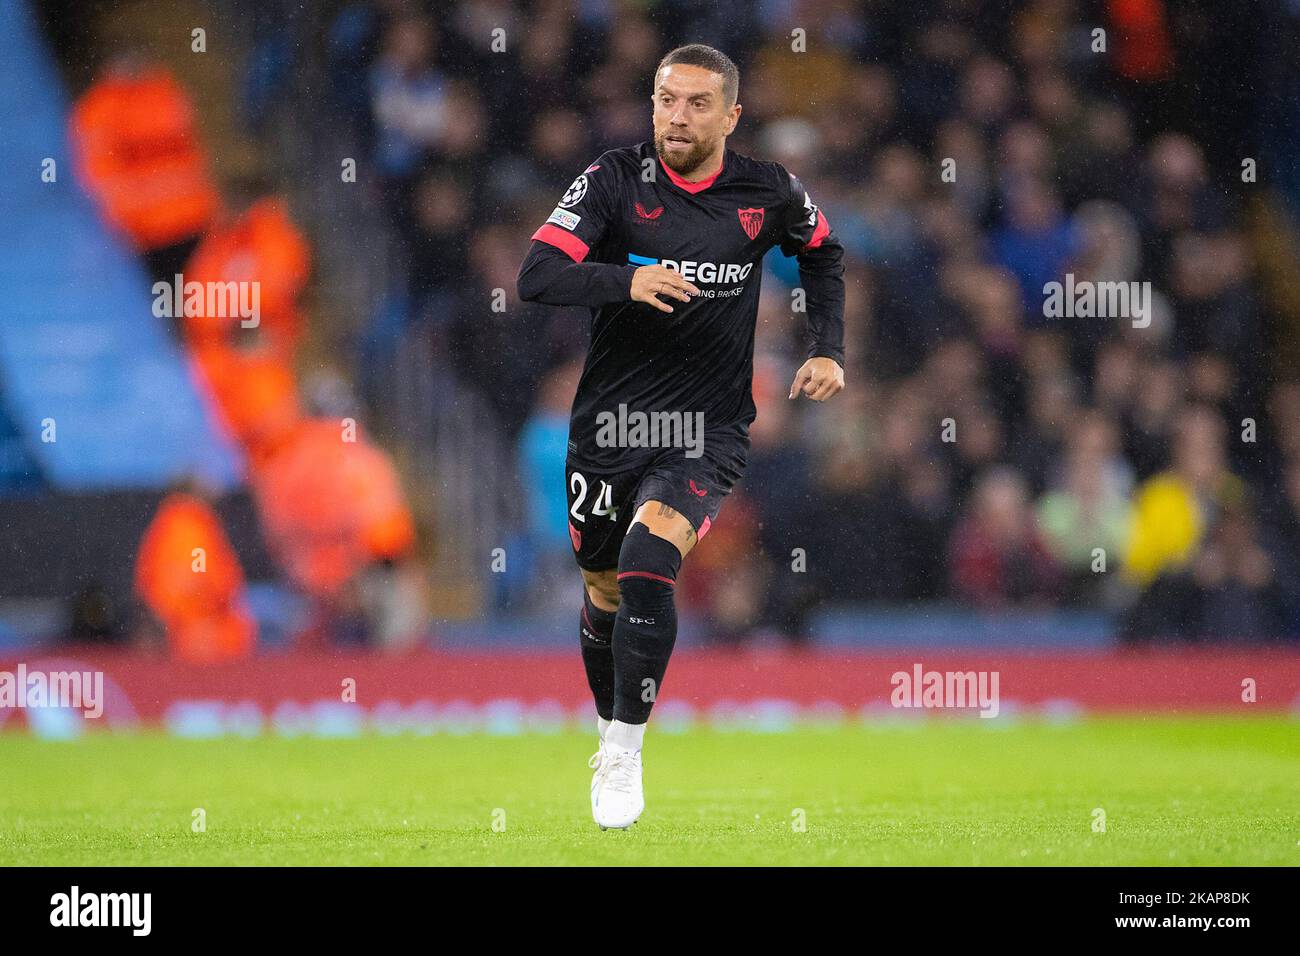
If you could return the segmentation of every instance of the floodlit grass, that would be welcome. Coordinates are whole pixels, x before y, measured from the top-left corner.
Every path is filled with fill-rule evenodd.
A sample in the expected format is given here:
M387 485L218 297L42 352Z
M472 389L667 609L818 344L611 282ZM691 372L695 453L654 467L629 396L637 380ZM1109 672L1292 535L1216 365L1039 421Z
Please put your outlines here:
M1065 723L938 719L801 729L783 734L721 733L648 734L645 755L648 810L636 828L602 833L590 820L586 759L594 749L594 735L461 736L183 740L157 735L92 735L72 742L46 742L12 733L0 735L0 864L17 865L687 864L810 865L885 864L1300 865L1300 725L1288 718L1254 718L1092 718ZM193 833L194 810L204 810L206 832ZM1105 813L1105 833L1093 832L1096 809Z

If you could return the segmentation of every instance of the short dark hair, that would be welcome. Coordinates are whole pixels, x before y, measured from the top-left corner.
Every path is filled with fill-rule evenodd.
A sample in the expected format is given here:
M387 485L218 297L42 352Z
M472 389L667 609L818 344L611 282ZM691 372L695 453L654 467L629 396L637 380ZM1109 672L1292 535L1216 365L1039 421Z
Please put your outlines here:
M734 105L738 96L739 72L734 62L723 52L710 46L698 43L685 45L674 49L664 56L655 71L655 81L664 67L676 64L691 65L701 67L722 77L722 88L726 107Z

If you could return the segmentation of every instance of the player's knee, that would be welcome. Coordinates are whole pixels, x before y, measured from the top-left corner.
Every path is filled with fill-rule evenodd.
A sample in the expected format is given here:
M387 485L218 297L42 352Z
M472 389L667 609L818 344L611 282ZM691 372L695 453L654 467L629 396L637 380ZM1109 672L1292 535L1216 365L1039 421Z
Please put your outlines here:
M584 574L584 577L588 595L592 603L603 610L616 610L620 601L620 588L615 568L605 572Z
M672 607L675 582L682 560L681 552L673 542L654 534L643 524L635 521L625 536L620 551L617 580L621 590L622 602L626 607L652 613L656 611Z

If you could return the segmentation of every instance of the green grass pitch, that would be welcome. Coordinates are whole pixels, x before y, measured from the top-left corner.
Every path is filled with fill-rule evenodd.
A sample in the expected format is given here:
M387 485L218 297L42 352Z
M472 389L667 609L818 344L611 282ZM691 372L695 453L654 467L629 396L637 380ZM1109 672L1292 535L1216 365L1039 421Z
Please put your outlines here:
M1300 865L1300 726L1294 718L1201 718L1093 718L1062 723L933 719L801 728L781 735L700 730L646 737L647 812L632 830L602 832L590 821L586 759L594 748L594 734L459 736L180 740L156 734L94 735L59 744L12 733L0 735L0 865L686 864L799 865L883 864ZM194 810L204 810L206 832L193 830ZM1098 807L1105 815L1105 832L1093 832Z

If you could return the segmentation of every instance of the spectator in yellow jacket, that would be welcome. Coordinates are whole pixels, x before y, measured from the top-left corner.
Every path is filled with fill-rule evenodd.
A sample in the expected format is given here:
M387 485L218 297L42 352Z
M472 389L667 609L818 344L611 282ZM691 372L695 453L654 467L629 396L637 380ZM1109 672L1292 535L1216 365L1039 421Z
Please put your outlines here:
M1194 406L1181 413L1176 424L1172 468L1149 478L1138 488L1134 502L1133 529L1123 571L1128 581L1144 589L1164 571L1184 566L1193 556L1209 524L1222 507L1245 499L1245 483L1229 471L1225 448L1226 428L1219 415L1208 407Z

